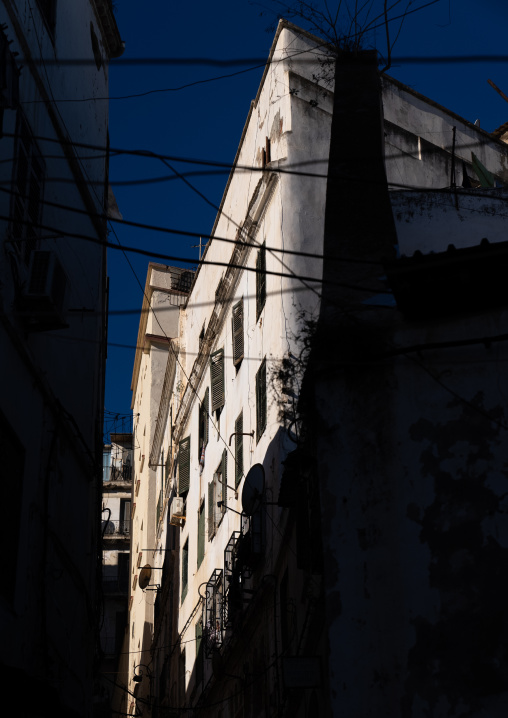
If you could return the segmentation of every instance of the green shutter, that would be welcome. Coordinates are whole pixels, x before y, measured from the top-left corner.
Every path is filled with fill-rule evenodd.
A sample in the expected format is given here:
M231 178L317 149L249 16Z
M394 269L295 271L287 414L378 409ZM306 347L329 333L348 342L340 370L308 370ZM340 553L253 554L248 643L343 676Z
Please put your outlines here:
M215 518L214 495L214 481L212 480L208 485L208 540L212 539L214 534Z
M267 416L266 378L266 360L264 360L256 375L256 417L257 423L256 430L257 439L258 441L264 431L266 426Z
M169 477L171 465L170 452L168 449L168 454L166 458L165 467L165 482L164 484L166 488L167 486L168 479Z
M264 242L258 252L256 263L256 319L258 319L265 304L266 298L266 247Z
M204 397L202 406L204 426L204 434L203 438L205 447L208 442L209 436L209 390L207 387Z
M197 562L198 568L201 564L204 556L205 548L205 512L204 499L202 503L201 503L198 515L198 531L197 554Z
M224 405L224 350L220 349L212 354L210 358L211 388L211 412L215 411Z
M243 305L243 299L232 307L232 333L233 355L233 363L235 366L241 363L244 356L244 328Z
M222 508L222 513L225 513L227 506L227 449L224 449L223 453L222 462L222 499L223 503Z
M157 505L157 509L156 530L157 528L161 518L163 502L163 495L162 488L159 493L159 496Z
M237 488L241 480L243 473L243 434L242 436L243 428L243 411L236 420L235 425L235 488Z
M179 466L179 480L178 484L179 488L179 494L181 495L188 492L190 484L190 443L191 437L189 436L179 442L178 468Z
M207 387L203 400L199 408L199 451L201 452L203 446L206 446L208 442L209 430L208 426L209 418L209 390ZM198 460L201 461L201 453Z

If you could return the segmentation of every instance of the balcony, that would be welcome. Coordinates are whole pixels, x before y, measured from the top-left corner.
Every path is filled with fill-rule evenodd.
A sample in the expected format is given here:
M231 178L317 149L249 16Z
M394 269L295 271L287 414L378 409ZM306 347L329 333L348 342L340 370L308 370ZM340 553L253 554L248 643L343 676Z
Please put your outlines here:
M130 531L131 523L130 519L124 519L122 520L116 520L102 521L102 534L105 539L110 538L115 538L130 537Z
M103 479L104 483L115 482L130 483L132 479L132 465L129 463L124 463L117 466L110 466L104 467Z

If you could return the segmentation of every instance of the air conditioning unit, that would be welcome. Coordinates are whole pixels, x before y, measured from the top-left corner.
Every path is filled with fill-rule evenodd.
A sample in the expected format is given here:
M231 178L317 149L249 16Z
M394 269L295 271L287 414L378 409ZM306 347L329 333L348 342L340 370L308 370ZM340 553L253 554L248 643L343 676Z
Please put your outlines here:
M182 526L185 520L184 499L181 497L174 497L171 503L169 515L170 515L170 525Z
M63 310L67 281L63 268L55 252L48 250L33 250L30 256L28 280L22 294L21 305L22 315L29 327L36 331L40 331L55 328L61 328L67 326L63 319Z

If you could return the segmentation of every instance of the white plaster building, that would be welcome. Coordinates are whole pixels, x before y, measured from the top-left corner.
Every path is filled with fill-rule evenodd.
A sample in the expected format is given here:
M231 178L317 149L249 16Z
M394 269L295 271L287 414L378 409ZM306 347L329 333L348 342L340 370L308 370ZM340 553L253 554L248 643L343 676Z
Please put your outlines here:
M114 433L110 434L111 444L104 446L103 459L102 524L102 544L103 550L102 585L104 600L103 618L101 632L101 648L104 655L101 667L101 673L109 678L116 673L122 651L126 650L127 618L129 591L130 537L132 502L133 457L132 442L132 433ZM114 687L111 682L103 679L103 685L109 695L113 695Z
M346 555L337 560L337 573L330 576L330 553L340 553L340 538L333 520L340 497L340 473L331 442L326 443L327 503L321 503L315 443L305 446L304 438L311 432L302 419L300 390L314 325L319 317L327 274L323 269L324 241L328 162L334 97L328 82L316 79L321 67L315 38L287 23L280 22L257 97L252 103L213 231L187 298L180 308L179 332L171 336L164 369L157 376L149 355L136 357L133 406L138 428L139 471L153 471L146 493L139 492L135 515L144 529L151 553L139 559L152 567L150 593L136 585L137 568L132 566L133 588L130 616L131 650L143 650L142 680L134 682L134 665L129 670L127 687L134 695L130 709L156 709L163 716L192 707L197 716L304 716L340 715L340 677L329 659L329 633L339 625L341 598L332 592ZM461 222L469 208L483 213L482 231L501 238L500 223L490 209L494 194L462 197L460 189L442 196L439 222L433 222L434 234L423 246L408 224L408 205L426 221L426 202L405 196L400 186L439 189L465 184L474 176L471 144L478 159L498 180L507 180L506 149L495 138L388 77L381 78L387 186L395 190L389 208L399 235L400 253L446 249L452 237L477 245L476 229ZM365 255L360 242L356 257L351 236L346 236L347 267L358 266L350 280L331 278L351 294L344 305L349 312L398 311L378 260ZM379 189L371 177L377 160L366 156L350 171L362 200L349 211L368 215L375 203L365 197ZM329 373L341 373L335 357L341 339L329 326L319 384L322 397ZM340 447L329 401L325 419L319 411L307 419L315 433L325 424ZM361 154L362 136L342 137L352 156ZM398 236L378 222L377 230L392 250ZM345 642L336 642L331 653L347 665ZM361 404L349 433L362 437ZM353 605L361 587L357 581L346 598ZM157 384L157 403L141 394ZM366 715L352 700L349 715ZM448 231L440 223L446 213L450 220ZM137 344L143 344L145 314ZM362 281L372 281L373 290L362 288ZM354 448L361 457L361 439ZM149 267L147 288L154 273Z
M138 581L141 569L147 563L153 563L154 548L156 544L157 514L160 510L169 464L164 457L152 467L149 462L149 452L155 436L158 432L157 417L163 389L171 342L177 346L180 332L180 306L186 301L193 277L192 271L150 263L145 288L131 388L133 395L132 401L133 417L133 486L130 528L131 532L131 555L129 579L129 630L127 647L128 659L119 669L117 681L121 687L114 699L114 708L121 711L130 712L130 699L127 690L137 694L140 686L131 679L140 673L136 666L149 663L149 654L143 651L151 641L155 592L148 591L141 601ZM158 580L156 575L151 583Z
M100 534L102 431L106 342L106 284L105 241L108 204L108 103L93 101L108 94L108 61L124 50L109 0L2 0L0 7L0 334L4 379L0 405L1 442L6 482L4 500L10 511L2 524L2 544L7 547L0 603L0 622L3 641L2 674L18 703L18 711L27 716L47 715L92 716L95 672L99 650L101 557ZM84 65L58 64L61 58L83 59ZM82 148L77 142L99 147L95 150Z

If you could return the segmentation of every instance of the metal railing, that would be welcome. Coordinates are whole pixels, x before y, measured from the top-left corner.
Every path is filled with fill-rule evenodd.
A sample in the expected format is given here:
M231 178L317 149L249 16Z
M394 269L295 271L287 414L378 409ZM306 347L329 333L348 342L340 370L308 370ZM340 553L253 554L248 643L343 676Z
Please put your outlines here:
M132 478L132 464L124 464L117 466L105 467L104 478L104 482L112 481L131 482Z
M102 521L102 533L103 537L122 536L130 536L131 519L124 519L122 520L116 520Z

